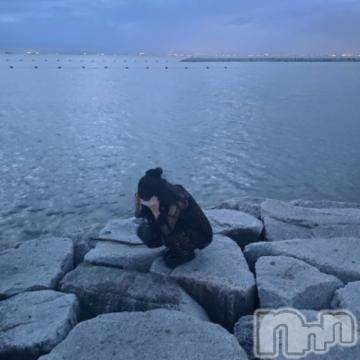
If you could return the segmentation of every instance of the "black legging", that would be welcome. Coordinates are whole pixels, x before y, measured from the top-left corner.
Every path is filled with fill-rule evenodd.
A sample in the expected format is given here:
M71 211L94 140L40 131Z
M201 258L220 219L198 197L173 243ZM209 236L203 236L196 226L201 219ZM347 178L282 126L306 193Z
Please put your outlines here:
M159 247L165 245L167 248L180 255L184 255L197 249L202 249L209 245L212 239L212 234L207 234L197 231L190 229L187 231L180 228L175 229L175 231L168 236L164 237L149 224L145 223L146 224L141 224L138 228L137 233L139 237L148 247L153 248Z

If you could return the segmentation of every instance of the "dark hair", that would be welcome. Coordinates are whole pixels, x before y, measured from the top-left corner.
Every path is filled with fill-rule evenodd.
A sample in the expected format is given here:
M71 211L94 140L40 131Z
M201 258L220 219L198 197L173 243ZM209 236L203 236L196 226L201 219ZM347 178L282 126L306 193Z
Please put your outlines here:
M145 175L153 178L156 178L160 179L162 174L163 174L163 172L162 168L158 167L154 169L150 169L145 172Z
M141 199L148 201L153 195L157 196L160 202L164 205L169 205L174 202L178 200L178 196L175 190L174 185L170 184L166 179L162 178L163 170L159 167L147 170L144 176L139 180L138 185L138 193Z

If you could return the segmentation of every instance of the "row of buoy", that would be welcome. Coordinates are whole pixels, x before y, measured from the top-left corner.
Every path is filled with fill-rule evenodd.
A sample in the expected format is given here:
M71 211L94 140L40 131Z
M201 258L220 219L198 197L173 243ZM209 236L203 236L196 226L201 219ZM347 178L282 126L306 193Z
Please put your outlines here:
M57 62L65 61L66 60L56 59L56 63ZM33 62L39 61L41 60L34 59L30 60ZM98 62L93 59L89 61L93 63ZM25 60L21 59L18 59L19 62L23 62ZM122 62L126 63L129 61L125 59ZM47 59L42 60L45 62L46 62L50 61ZM68 59L68 62L72 62L73 61L72 59ZM80 62L84 62L85 60L82 59L78 61ZM7 58L5 61L8 62L11 60ZM155 60L155 63L159 63L159 60ZM133 63L136 63L137 61L138 60L133 60ZM145 63L148 63L148 60L144 60ZM106 62L108 60L103 60L103 62ZM117 60L113 60L113 62L117 62ZM165 63L168 63L168 60L166 60ZM120 60L118 61L121 62Z
M10 69L14 69L16 67L12 65L9 66ZM151 69L151 67L147 66L144 68L147 70ZM187 66L186 66L182 68L186 70L190 68ZM40 67L36 65L32 68L37 69ZM57 69L61 69L64 67L60 66L57 66ZM105 66L102 68L106 69L109 69L109 66ZM129 66L125 66L124 69L130 69L130 67ZM84 66L81 66L82 69L86 69L88 67ZM167 66L164 67L165 71L166 70L170 68ZM211 69L210 66L206 66L205 68L207 69ZM92 69L99 69L99 67L94 68L94 67L89 68ZM224 66L223 69L228 69L228 67L226 66ZM198 68L194 68L194 69L198 69L201 67L196 67ZM177 67L178 69L180 68L178 67ZM135 68L138 69L140 68ZM23 70L23 67L22 68Z

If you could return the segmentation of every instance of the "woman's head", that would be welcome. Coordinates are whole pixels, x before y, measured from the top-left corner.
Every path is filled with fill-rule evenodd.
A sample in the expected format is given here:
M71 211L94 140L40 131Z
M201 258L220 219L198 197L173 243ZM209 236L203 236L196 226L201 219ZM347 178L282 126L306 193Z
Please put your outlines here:
M158 196L159 192L159 188L160 188L162 184L162 180L161 176L163 172L161 168L157 168L153 169L150 169L146 171L145 176L144 176L139 180L138 185L138 193L141 199L147 201L153 196Z
M157 196L159 200L165 204L169 204L176 200L177 196L175 192L172 188L172 185L162 178L163 171L159 166L158 168L152 169L147 170L144 176L139 180L138 185L138 193L141 199L147 201L153 196Z

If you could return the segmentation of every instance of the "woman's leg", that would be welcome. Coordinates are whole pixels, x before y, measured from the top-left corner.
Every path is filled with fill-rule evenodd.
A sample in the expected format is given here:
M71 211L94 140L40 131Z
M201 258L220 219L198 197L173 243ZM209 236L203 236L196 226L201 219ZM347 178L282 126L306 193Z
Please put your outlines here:
M137 229L137 234L138 236L143 242L146 245L150 248L154 248L159 247L163 245L161 238L161 237L149 224L145 223L142 224L141 223Z
M206 233L202 231L192 230L188 231L188 236L189 240L194 248L195 249L203 249L209 245L212 241L212 232L210 233Z
M164 260L167 266L171 268L174 268L191 260L195 257L194 249L195 251L196 247L193 242L185 232L172 233L169 237L164 239L164 244L169 250L164 256Z
M169 237L164 238L164 245L172 251L180 255L183 254L187 254L190 252L194 251L197 247L196 245L190 237L183 231L181 232L172 233Z

